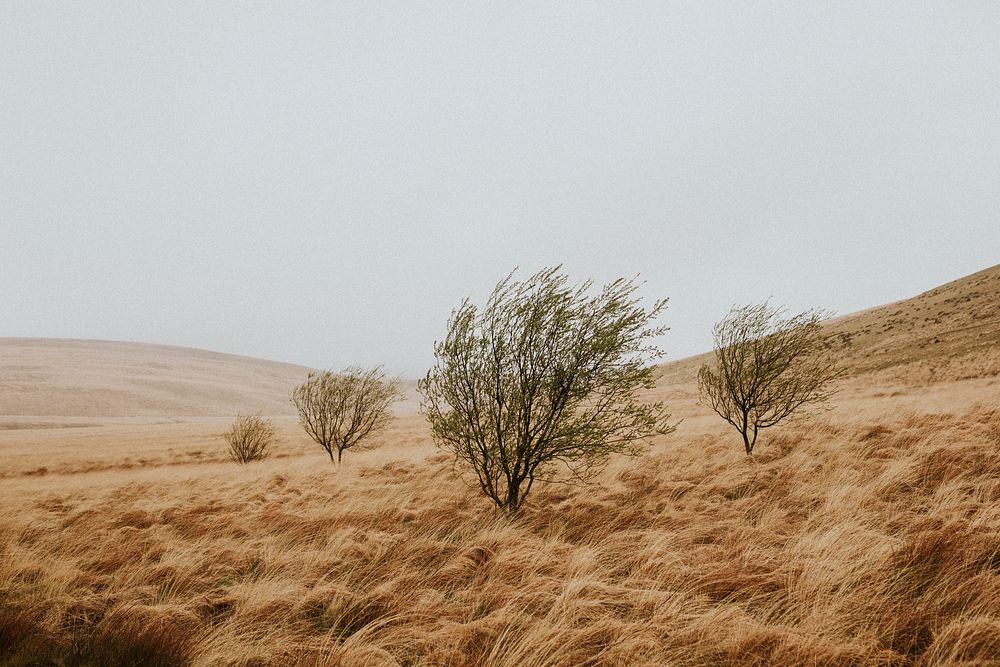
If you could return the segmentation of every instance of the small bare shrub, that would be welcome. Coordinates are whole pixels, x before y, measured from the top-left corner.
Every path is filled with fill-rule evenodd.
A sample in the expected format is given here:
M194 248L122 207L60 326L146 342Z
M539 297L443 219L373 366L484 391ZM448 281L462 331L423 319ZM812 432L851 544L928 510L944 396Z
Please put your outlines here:
M386 427L393 417L390 407L402 396L399 380L389 379L381 368L366 369L350 367L338 373L328 371L309 375L307 381L294 390L291 399L298 411L300 424L309 436L325 450L333 462L336 451L336 462L340 464L344 450L356 447L370 436Z
M272 421L260 416L238 414L228 431L224 433L223 437L229 445L229 454L232 460L240 464L261 460L267 456L269 450L275 439L275 429Z
M832 395L831 384L843 375L843 370L825 350L826 337L820 325L827 315L816 309L785 318L784 310L764 303L736 307L714 327L715 365L704 364L699 371L698 380L702 400L741 433L747 456L752 453L759 431L798 413L807 405L826 402Z

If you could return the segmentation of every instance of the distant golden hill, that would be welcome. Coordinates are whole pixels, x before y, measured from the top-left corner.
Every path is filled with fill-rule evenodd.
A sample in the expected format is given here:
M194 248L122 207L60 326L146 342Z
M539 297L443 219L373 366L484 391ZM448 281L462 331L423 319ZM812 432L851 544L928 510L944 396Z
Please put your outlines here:
M302 366L179 347L120 342L54 339L0 338L0 416L122 417L166 417L231 415L238 411L256 411L271 415L294 414L288 397L293 386L303 380L310 370Z

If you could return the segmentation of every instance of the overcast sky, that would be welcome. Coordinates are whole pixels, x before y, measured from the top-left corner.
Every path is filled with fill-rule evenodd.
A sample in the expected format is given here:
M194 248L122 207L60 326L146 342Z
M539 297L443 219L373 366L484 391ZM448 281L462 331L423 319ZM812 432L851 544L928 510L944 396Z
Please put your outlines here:
M59 2L24 1L0 4L0 336L95 338L170 343L327 367L381 363L414 377L426 368L451 310L467 295L478 301L515 265L527 273L558 262L574 277L604 280L641 274L647 299L669 296L664 344L673 360L710 348L710 327L732 304L771 297L796 309L819 305L843 313L895 300L1000 262L1000 2L581 3Z

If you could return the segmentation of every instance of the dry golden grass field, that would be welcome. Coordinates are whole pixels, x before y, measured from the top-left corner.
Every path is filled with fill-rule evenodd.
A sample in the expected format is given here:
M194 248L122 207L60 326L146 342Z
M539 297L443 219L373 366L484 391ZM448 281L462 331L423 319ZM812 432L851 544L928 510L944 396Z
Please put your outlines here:
M828 413L765 431L754 458L745 457L738 435L698 403L694 377L700 358L667 365L657 392L683 422L640 459L615 459L594 487L548 486L533 491L519 519L501 518L434 448L410 401L373 451L348 452L340 470L298 429L285 397L307 369L177 348L62 341L6 340L0 347L0 664L505 665L1000 665L1000 266L910 299L837 319L829 324L850 371ZM241 467L228 461L219 434L237 409L275 414L283 440L270 460Z

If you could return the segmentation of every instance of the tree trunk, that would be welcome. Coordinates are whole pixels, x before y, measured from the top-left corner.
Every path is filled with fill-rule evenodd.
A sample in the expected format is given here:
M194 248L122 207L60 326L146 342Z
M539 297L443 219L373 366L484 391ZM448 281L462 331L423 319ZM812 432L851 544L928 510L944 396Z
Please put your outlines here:
M509 514L515 514L518 512L521 502L519 485L511 481L508 485L508 491L504 509Z
M744 410L742 412L742 427L740 431L744 442L746 455L750 455L752 453L753 445L748 435L749 427L750 429L749 415L748 411Z

